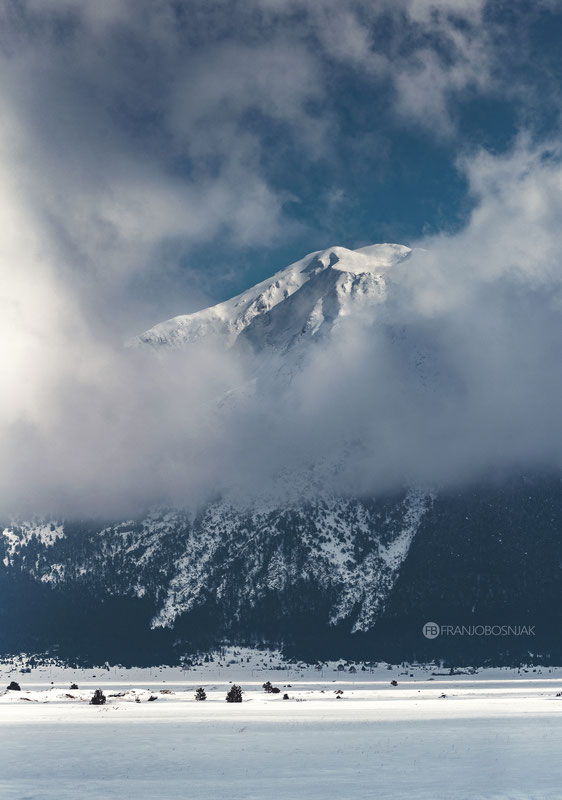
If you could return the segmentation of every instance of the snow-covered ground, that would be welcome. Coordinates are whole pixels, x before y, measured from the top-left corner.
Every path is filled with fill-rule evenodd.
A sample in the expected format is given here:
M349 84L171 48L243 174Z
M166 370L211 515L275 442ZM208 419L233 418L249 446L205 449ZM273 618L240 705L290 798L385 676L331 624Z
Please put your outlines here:
M215 662L185 670L179 668L71 670L49 664L21 673L22 664L0 664L1 688L16 679L22 690L0 694L0 797L8 799L131 798L262 800L266 798L316 800L369 798L431 800L482 798L489 800L562 799L562 695L562 668L492 669L450 676L434 666L378 667L337 670L335 662L316 668L283 663L279 657L234 650ZM227 704L224 697L232 681L244 688L243 704ZM87 703L98 686L107 694L107 705L94 707ZM279 694L265 694L261 686L267 679L282 690ZM194 689L204 686L208 700L195 702ZM74 681L80 689L69 690Z

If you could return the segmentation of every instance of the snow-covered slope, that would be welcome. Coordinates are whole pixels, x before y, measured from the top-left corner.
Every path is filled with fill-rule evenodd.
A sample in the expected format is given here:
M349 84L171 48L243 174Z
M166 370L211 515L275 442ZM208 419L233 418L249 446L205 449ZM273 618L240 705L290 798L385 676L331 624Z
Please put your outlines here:
M9 566L11 558L24 547L34 541L40 546L47 548L51 547L56 541L64 536L64 525L59 522L40 520L32 520L30 521L24 521L19 524L13 524L6 527L0 531L0 540L3 538L6 548L3 562L5 566Z
M387 503L326 496L281 506L265 502L246 506L224 501L212 503L193 520L184 512L165 510L153 512L140 521L131 520L80 533L80 544L77 548L78 533L72 525L53 525L53 540L37 537L33 543L26 524L5 529L4 565L54 587L99 585L108 594L150 598L156 603L152 627L172 627L178 617L210 602L226 601L225 614L235 618L260 605L266 597L288 598L299 583L314 586L328 598L328 623L348 622L356 632L372 629L385 604L416 533L433 497L428 494L411 490Z
M362 301L377 304L386 298L389 269L409 256L411 251L408 247L396 244L378 244L352 251L342 247L334 247L310 254L248 290L230 300L192 314L179 316L159 324L130 341L129 346L180 347L204 340L220 339L229 347L242 340L249 341L257 350L269 345L284 350L303 337L310 338L331 329L337 320L353 312Z
M411 490L392 507L331 497L318 497L316 501L282 508L266 507L241 508L220 503L210 506L191 532L184 555L177 561L161 607L153 622L154 626L172 626L177 616L208 600L209 595L236 597L230 612L238 616L246 606L255 606L269 594L286 595L302 581L318 586L333 599L329 614L330 625L342 621L351 622L353 631L368 630L373 627L393 586L422 518L431 502L429 495Z

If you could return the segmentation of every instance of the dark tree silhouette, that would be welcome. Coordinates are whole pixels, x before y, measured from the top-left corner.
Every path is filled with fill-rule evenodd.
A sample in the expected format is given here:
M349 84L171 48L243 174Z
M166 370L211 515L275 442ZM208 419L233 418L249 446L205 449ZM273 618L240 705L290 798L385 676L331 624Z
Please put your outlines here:
M230 703L242 703L242 690L239 685L233 684L226 696L226 701Z
M90 704L95 705L104 705L106 702L106 698L101 689L96 689L94 694L90 701Z
M21 691L21 687L20 686L17 682L13 681L12 681L7 688L7 690L16 691Z
M196 690L195 695L195 699L198 701L205 701L207 698L205 690L201 687Z

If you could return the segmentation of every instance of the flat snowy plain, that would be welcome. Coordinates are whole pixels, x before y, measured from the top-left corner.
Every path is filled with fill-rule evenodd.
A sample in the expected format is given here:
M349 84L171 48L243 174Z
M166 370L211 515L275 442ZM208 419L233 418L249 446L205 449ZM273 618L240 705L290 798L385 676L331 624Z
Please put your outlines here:
M227 800L324 800L389 799L430 800L560 800L562 796L562 696L562 668L488 669L473 675L431 675L443 671L435 667L379 667L371 671L338 672L333 662L322 669L288 667L274 670L275 660L237 649L235 657L186 671L177 668L72 670L46 665L21 674L21 665L0 665L1 689L16 679L23 690L0 694L0 797L6 800L101 798ZM225 695L231 681L243 685L243 704L226 704ZM91 706L87 703L98 686L107 694L106 706ZM267 679L281 689L280 695L265 694L261 686ZM199 686L206 688L207 702L195 702L194 691ZM77 682L79 690L69 690L70 682Z

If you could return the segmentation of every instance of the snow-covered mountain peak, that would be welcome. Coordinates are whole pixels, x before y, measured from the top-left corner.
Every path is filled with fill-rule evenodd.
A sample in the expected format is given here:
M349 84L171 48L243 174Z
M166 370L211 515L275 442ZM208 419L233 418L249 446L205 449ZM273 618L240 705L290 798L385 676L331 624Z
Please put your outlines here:
M411 255L410 247L394 244L376 244L353 251L339 246L315 252L281 270L271 277L229 300L191 314L179 316L158 324L129 342L130 347L147 345L159 348L176 348L202 341L220 341L230 348L240 337L258 347L264 344L282 348L289 347L304 336L313 336L332 328L338 318L351 314L358 303L366 299L378 303L385 299L388 269Z
M368 263L368 271L372 271L375 268L387 268L394 265L408 257L412 251L409 247L403 245L387 243L366 246L351 252L353 252L366 258Z

